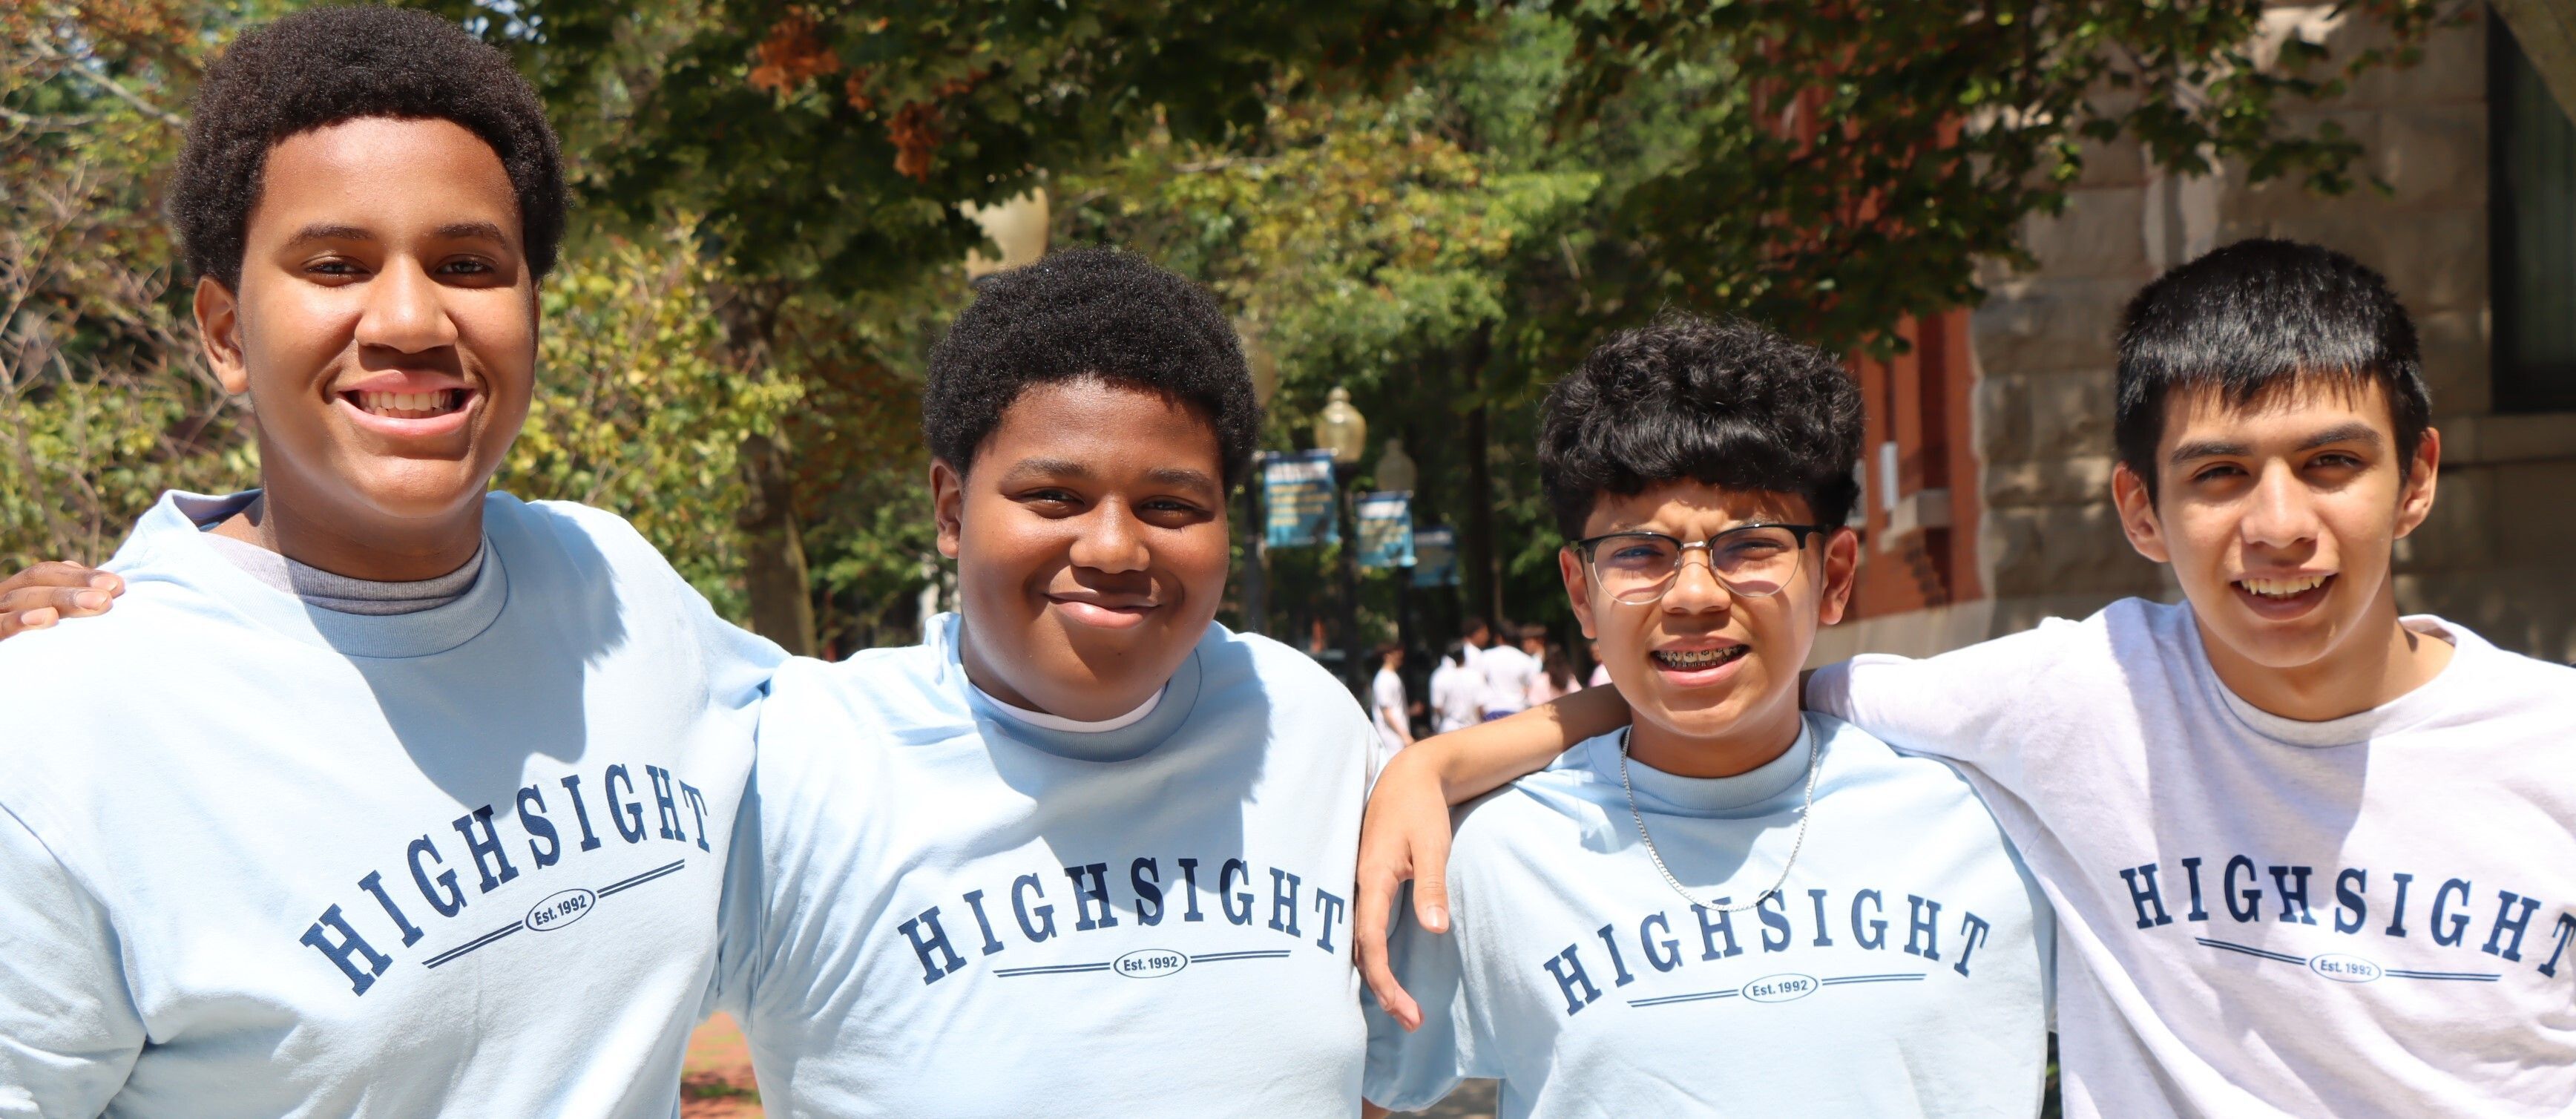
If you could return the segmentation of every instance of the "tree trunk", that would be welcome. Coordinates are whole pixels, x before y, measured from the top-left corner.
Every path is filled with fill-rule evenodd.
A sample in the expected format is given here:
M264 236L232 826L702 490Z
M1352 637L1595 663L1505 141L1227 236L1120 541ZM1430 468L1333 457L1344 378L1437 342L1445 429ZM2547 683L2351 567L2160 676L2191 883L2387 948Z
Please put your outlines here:
M1464 522L1459 551L1463 585L1470 611L1499 627L1501 596L1494 544L1488 413L1481 395L1482 374L1490 356L1490 326L1473 333L1460 357L1461 389L1474 403L1464 419L1463 452L1467 468L1467 491L1463 503Z
M795 655L812 656L816 647L816 628L806 559L793 506L793 478L783 453L770 438L753 434L742 446L742 464L753 498L736 519L745 536L745 582L751 609L751 629Z

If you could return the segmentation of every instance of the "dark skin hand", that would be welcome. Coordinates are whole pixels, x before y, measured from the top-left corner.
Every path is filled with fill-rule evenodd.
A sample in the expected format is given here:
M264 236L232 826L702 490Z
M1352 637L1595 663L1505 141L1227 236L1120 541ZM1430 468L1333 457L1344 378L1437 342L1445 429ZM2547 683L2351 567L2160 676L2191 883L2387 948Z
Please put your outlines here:
M95 616L107 612L114 597L124 592L124 580L111 573L67 562L52 561L41 563L0 580L0 640L51 627L63 619Z

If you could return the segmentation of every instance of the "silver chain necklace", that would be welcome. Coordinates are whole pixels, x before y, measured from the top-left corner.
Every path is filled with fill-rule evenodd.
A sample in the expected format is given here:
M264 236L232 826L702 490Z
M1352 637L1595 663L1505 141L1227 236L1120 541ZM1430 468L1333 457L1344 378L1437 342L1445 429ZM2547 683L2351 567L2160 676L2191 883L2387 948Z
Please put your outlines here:
M1819 767L1817 763L1819 746L1813 734L1809 731L1805 799L1795 840L1777 881L1751 901L1738 905L1724 906L1709 902L1704 906L1718 913L1748 912L1779 892L1785 884L1801 848L1811 817ZM1668 869L1649 835L1637 805L1629 775L1629 730L1623 728L1619 742L1620 774L1631 815L1653 865L1674 891L1695 907L1703 906Z

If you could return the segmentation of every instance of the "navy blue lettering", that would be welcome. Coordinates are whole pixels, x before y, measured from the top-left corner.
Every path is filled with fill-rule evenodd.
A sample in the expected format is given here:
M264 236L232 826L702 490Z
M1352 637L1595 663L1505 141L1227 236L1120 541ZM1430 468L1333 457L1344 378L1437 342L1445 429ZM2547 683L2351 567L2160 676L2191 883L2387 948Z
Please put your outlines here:
M659 838L685 840L687 835L679 816L678 803L673 787L673 780L669 771L659 766L647 765L646 770L657 809L659 826Z
M1297 920L1297 893L1300 883L1298 876L1273 867L1271 872L1273 879L1273 912L1268 924L1269 928L1293 937L1300 936ZM1280 920L1284 914L1286 921Z
M468 845L469 854L480 876L480 892L488 893L517 876L519 872L507 861L491 821L493 806L487 805L475 809L469 816L457 818L453 825ZM500 865L497 880L487 858ZM482 836L478 839L475 833L475 825L480 825Z
M1742 953L1731 927L1731 912L1695 904L1691 907L1697 917L1704 948L1703 961L1734 957ZM1731 903L1729 898L1720 898L1714 902L1718 907ZM1720 936L1724 937L1725 947L1722 952L1716 944Z
M1568 1003L1567 1014L1572 1015L1599 998L1600 994L1587 977L1577 957L1575 947L1569 946L1558 955L1548 959L1543 966L1557 982Z
M1041 942L1052 937L1056 932L1052 905L1040 905L1033 910L1026 905L1026 898L1032 894L1043 899L1042 885L1037 874L1026 874L1017 878L1012 889L1013 904L1020 928L1031 942Z
M576 775L567 775L559 782L567 790L576 813L577 822L583 838L579 848L584 851L594 850L600 846L601 842L594 833L586 811L586 806L579 792L580 778Z
M556 828L544 814L545 807L539 787L532 785L519 790L516 799L517 815L523 830L531 835L528 845L537 867L542 868L553 865L560 860L562 847L560 836ZM547 845L540 850L537 839L543 839Z
M1071 881L1077 914L1076 931L1090 931L1096 928L1117 926L1118 922L1108 902L1108 892L1105 880L1106 863L1095 863L1079 866L1063 867L1064 872ZM1096 919L1090 912L1095 903L1100 911ZM1088 886L1083 883L1086 876L1091 880Z
M2464 914L2450 914L2448 918L2451 923L2447 933L2442 929L2450 895L2456 890L2460 905L2465 906L2469 902L2471 885L2467 880L2449 879L2437 891L2432 911L2433 939L2438 946L2457 946L2465 940L2465 928L2471 920Z
M1756 903L1756 917L1764 927L1761 940L1763 950L1767 953L1783 950L1789 945L1792 938L1792 927L1785 915L1785 898L1776 892L1766 895ZM1779 904L1776 912L1772 907L1775 902Z
M427 854L432 861L443 865L444 861L426 835L410 844L406 853L414 880L424 896L441 916L453 917L465 906L465 898L458 886L456 873L452 870L441 872L434 881L447 892L444 898L433 887L433 880L427 873L420 862L422 854Z
M2201 883L2198 871L2202 861L2198 856L2181 859L2180 865L2185 869L2189 887L2190 907L2185 919L2195 922L2205 922L2209 917L2204 905Z
M2538 900L2499 890L2500 910L2489 938L2481 950L2487 954L2500 955L2505 960L2519 962L2521 958L2519 949L2530 922L2539 904ZM2509 929L2512 935L2511 942L2498 951L2503 937ZM2522 907L2518 917L2512 915L2517 900Z
M2385 931L2385 935L2402 938L2406 936L2407 932L2404 924L2407 894L2413 875L2404 873L2396 873L2391 876L2396 885L2396 897L2392 912L2392 922Z
M2358 868L2346 868L2338 874L2336 881L2337 905L2334 924L2335 932L2348 934L2358 932L2366 922L2368 910L2365 893L2367 886L2367 873Z
M402 946L408 947L420 940L424 933L410 922L384 890L380 873L371 871L367 876L360 880L359 885L373 895L389 917L403 934Z
M2237 880L2240 870L2248 879L2259 881L2253 862L2242 854L2230 859L2224 869L2223 882L2226 904L2230 916L2240 923L2259 922L2261 891L2257 888L2238 889Z
M1159 882L1159 867L1156 859L1141 857L1132 861L1131 868L1131 885L1136 895L1135 914L1138 924L1145 926L1159 925L1163 913L1163 894Z
M910 943L920 960L925 972L924 984L929 984L962 968L965 962L953 949L938 920L939 907L933 905L915 918L903 922L898 929ZM929 931L926 937L919 930L926 925ZM934 951L943 959L934 959Z
M1247 885L1249 880L1248 867L1242 860L1229 858L1221 866L1217 890L1220 895L1221 906L1229 922L1236 925L1248 925L1254 920L1254 896L1251 892L1229 893L1234 888L1229 884L1239 876Z
M1184 876L1183 894L1186 904L1183 922L1202 922L1204 918L1199 906L1195 877L1195 871L1199 860L1192 858L1181 858L1176 860Z
M1904 952L1935 961L1940 959L1937 949L1937 918L1942 905L1938 902L1909 894L1909 936Z
M1969 976L1969 962L1974 950L1987 941L1990 923L1971 912L1966 912L1962 924L1962 943L1954 970L1963 977Z
M1814 907L1815 926L1817 931L1812 946L1819 947L1830 947L1834 943L1829 935L1829 924L1825 910L1825 900L1829 891L1823 889L1809 889L1809 893Z
M982 955L989 956L1003 950L1005 945L998 940L982 904L984 892L979 889L965 893L962 899L969 907L976 921L982 940L980 951Z
M611 811L612 821L621 837L630 844L642 841L646 835L641 801L620 801L617 786L621 782L625 783L627 795L632 796L635 788L626 765L610 765L605 771L603 786Z
M1638 935L1643 953L1650 965L1660 972L1670 972L1682 962L1678 942L1669 938L1670 925L1665 913L1657 912L1646 917L1640 922ZM1658 940L1650 930L1660 928L1667 938Z
M351 979L354 993L362 996L391 964L391 959L372 949L343 917L339 906L332 904L301 938L301 942L320 951ZM351 956L364 956L371 970L363 971L352 962ZM340 939L335 945L324 931L326 924L338 932Z
M698 831L697 845L703 850L709 851L713 850L708 842L704 823L705 803L702 792L682 781L679 786L685 798L689 802Z
M1867 922L1865 933L1861 912L1862 903L1866 901L1883 913L1882 895L1877 890L1869 889L1856 892L1851 908L1851 922L1854 938L1860 948L1874 950L1882 949L1888 924L1884 919L1873 919Z
M1596 932L1608 950L1615 972L1614 986L1624 986L1634 982L1634 977L1625 966L1614 936L1614 925L1606 924Z
M1317 908L1322 927L1317 943L1319 947L1328 952L1333 951L1332 934L1335 925L1344 921L1347 907L1346 900L1320 888L1315 892Z
M2291 921L2311 925L2316 924L2308 904L2308 880L2313 868L2305 866L2275 866L2268 868L2279 892L2282 909L2280 920L2286 923ZM2291 884L2292 878L2296 883L2295 887Z
M2572 940L2576 940L2576 914L2560 913L2555 928L2557 940L2549 959L2538 966L2537 970L2546 977L2555 978L2558 962L2564 955Z
M2123 870L2119 872L2126 883L2138 915L2137 928L2144 929L2172 923L2172 919L2161 900L2157 879L2159 867L2155 862Z

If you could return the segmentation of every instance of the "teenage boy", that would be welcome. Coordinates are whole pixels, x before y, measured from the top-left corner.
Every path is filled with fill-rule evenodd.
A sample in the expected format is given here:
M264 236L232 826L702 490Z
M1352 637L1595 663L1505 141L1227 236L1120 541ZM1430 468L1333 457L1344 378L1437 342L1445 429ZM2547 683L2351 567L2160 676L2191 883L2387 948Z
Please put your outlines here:
M11 723L0 754L0 1114L426 1115L457 1107L519 1115L672 1115L691 1015L713 973L731 815L751 765L751 701L778 652L719 619L632 529L609 514L485 493L525 415L535 366L539 281L554 261L565 212L555 144L535 95L500 53L425 12L335 7L290 16L239 38L207 74L170 192L207 357L226 388L256 403L263 489L229 497L165 496L112 561L127 590L113 614L0 646Z
M1414 740L1410 725L1409 705L1401 673L1404 651L1400 645L1388 642L1377 649L1379 668L1372 678L1370 700L1371 712L1381 743L1377 764L1381 765Z
M1747 324L1675 316L1613 338L1551 392L1542 423L1539 471L1563 534L1559 568L1573 609L1633 712L1632 726L1580 742L1552 765L1461 812L1445 892L1461 918L1456 933L1436 937L1407 921L1392 945L1398 977L1430 1010L1414 1032L1373 1011L1367 1099L1409 1110L1434 1104L1464 1077L1499 1078L1504 1117L1728 1111L1799 1116L2036 1115L2045 1078L2049 928L2045 907L1985 807L1947 765L1901 754L1834 717L1800 713L1796 678L1819 625L1840 619L1857 563L1857 538L1843 526L1857 495L1852 468L1862 436L1858 388L1830 357Z
M796 660L778 674L760 720L760 763L740 818L761 859L739 859L732 907L719 1003L744 1020L765 1101L796 1116L1346 1114L1359 1092L1365 1035L1348 951L1356 834L1378 736L1346 687L1297 651L1214 623L1230 563L1227 491L1246 474L1260 416L1232 327L1211 296L1188 281L1119 252L1073 249L993 278L933 354L923 403L940 550L957 561L960 613L935 620L923 646L863 652L840 665Z
M1897 744L1963 762L2054 903L2063 939L2058 1026L2069 1115L2566 1115L2576 1099L2576 791L2566 733L2576 722L2576 672L2504 652L2454 622L2396 612L2391 550L2430 513L2440 455L2411 323L2381 277L2331 250L2252 240L2212 252L2152 282L2128 309L2119 345L2114 492L2128 540L2171 571L2188 601L2174 607L2128 599L2093 615L1921 661L1873 655L1817 672L1807 699ZM1588 734L1625 717L1589 694L1475 743L1426 743L1388 773L1379 879L1415 852L1437 865L1439 777L1473 790L1487 770L1544 754L1553 716Z

